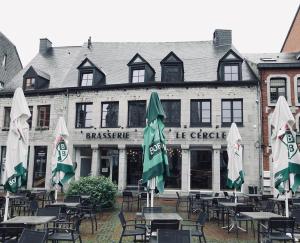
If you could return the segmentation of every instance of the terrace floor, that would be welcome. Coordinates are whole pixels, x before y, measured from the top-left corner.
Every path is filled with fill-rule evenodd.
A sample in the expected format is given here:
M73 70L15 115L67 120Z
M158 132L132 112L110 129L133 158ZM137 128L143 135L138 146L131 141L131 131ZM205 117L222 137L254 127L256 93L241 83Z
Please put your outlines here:
M91 230L91 223L87 220L82 223L81 227L81 231L82 239L84 243L106 243L119 242L120 237L122 229L118 216L118 212L120 211L121 203L121 198L118 198L115 208L101 213L98 217L98 231L92 235ZM221 226L218 226L216 221L210 221L206 223L204 230L207 242L233 242L231 243L240 242L244 243L248 242L251 243L258 242L254 238L250 228L248 233L239 231L239 236L240 237L236 238L235 230L228 235L227 230L221 228ZM163 207L165 211L170 212L175 212L176 199L169 199L161 198L159 199L155 199L155 204ZM134 219L136 211L136 206L132 212L125 211L125 215L126 219ZM122 242L133 242L133 238L124 237ZM182 217L182 218L187 219L187 214L181 210L179 213ZM199 240L195 238L192 242L199 242ZM198 217L195 214L194 218Z

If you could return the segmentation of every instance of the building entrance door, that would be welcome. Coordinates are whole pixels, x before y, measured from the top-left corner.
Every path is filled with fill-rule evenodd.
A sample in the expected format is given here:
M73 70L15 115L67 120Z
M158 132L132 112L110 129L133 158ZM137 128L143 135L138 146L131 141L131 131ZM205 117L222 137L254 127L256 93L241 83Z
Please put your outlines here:
M111 162L113 161L111 156L102 156L100 160L100 172L99 174L110 178L112 180L113 163Z

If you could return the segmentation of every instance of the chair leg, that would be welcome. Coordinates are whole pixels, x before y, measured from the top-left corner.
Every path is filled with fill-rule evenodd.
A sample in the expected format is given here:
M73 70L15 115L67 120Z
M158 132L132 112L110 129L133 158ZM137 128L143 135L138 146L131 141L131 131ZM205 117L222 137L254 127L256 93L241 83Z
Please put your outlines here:
M98 230L97 227L97 218L95 214L95 219L96 231Z
M206 239L204 233L203 234L203 239L205 243L206 243Z
M94 226L92 217L91 216L92 229L92 234L94 234Z

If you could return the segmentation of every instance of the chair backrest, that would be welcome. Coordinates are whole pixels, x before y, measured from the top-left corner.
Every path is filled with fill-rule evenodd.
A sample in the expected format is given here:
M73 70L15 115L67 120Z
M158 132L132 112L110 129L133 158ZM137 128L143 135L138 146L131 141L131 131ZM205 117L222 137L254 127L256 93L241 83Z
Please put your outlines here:
M41 231L33 231L25 228L23 231L19 240L18 243L42 243L46 242L47 232Z
M294 226L295 222L294 218L288 217L290 218L280 217L274 217L269 219L268 227L268 231L270 232L277 231L277 232L279 231L283 233L291 233L293 236L294 232Z
M179 228L179 220L152 220L151 223L151 228L150 226L151 233L154 232L155 232L159 229L171 229L178 230Z
M224 191L223 193L226 198L230 197L229 196L228 192Z
M5 239L8 238L16 237L18 239L22 233L24 228L25 228L25 224L19 223L21 224L8 224L2 223L0 226L0 240L1 242L5 242Z
M142 192L140 195L141 199L146 199L147 197L147 192Z
M45 208L38 208L37 212L37 216L55 216L57 218L59 217L60 211L60 207L47 207Z
M199 213L199 215L196 222L198 223L196 224L204 225L208 217L207 213L202 211Z
M122 197L133 197L133 193L130 191L123 191L122 195L124 196Z
M275 203L274 201L270 200L268 200L264 206L263 210L266 211L273 212L274 211Z
M50 191L48 194L48 200L50 200L53 204L55 200L55 191Z
M71 196L67 196L64 200L64 202L76 203L80 203L81 201L81 196L79 195L69 195Z
M125 228L126 226L126 220L124 216L123 211L119 211L121 212L118 214L122 227Z
M142 209L143 214L146 213L162 213L162 207L143 207L143 211Z
M157 242L160 243L190 243L191 241L191 235L190 230L181 230L163 229L159 229L158 231L157 238Z
M218 197L219 195L219 193L217 191L214 195L214 197Z
M300 208L293 208L291 214L291 216L295 219L295 223L298 225L300 225Z
M236 213L245 212L253 212L254 210L252 205L237 205L236 208Z
M32 199L34 200L31 200L29 204L30 212L33 216L35 214L37 210L39 205L38 206L38 201L36 199Z

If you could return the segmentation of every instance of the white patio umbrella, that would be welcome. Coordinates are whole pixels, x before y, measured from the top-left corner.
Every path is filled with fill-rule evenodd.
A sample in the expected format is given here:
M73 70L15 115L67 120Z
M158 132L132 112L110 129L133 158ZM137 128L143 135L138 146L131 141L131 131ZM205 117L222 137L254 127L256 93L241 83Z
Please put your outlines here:
M52 182L55 187L55 200L57 200L57 194L58 186L62 187L66 183L75 175L72 161L68 149L68 139L69 135L64 118L60 116L55 130L55 138L53 146L53 150L51 162L52 169Z
M295 134L292 129L295 122L294 118L284 97L280 96L278 100L270 122L272 130L271 141L273 162L274 172L274 180L275 188L280 192L285 194L285 212L287 217L289 216L288 205L288 199L287 194L290 189L294 192L296 191L300 183L300 156L298 148L296 142L295 138Z
M243 149L241 145L241 141L242 141L239 131L235 123L232 123L228 134L227 141L228 164L228 169L227 186L230 188L234 188L235 198L235 202L237 201L236 194L236 189L240 189L242 185L244 182L244 175L242 163L243 159L242 157Z
M12 102L10 117L10 127L8 135L7 143L7 147L5 169L2 180L4 185L4 189L7 191L5 208L4 221L6 221L8 216L9 192L15 192L22 186L26 186L27 176L27 162L28 146L29 126L27 122L31 115L22 89L18 87L15 91Z

